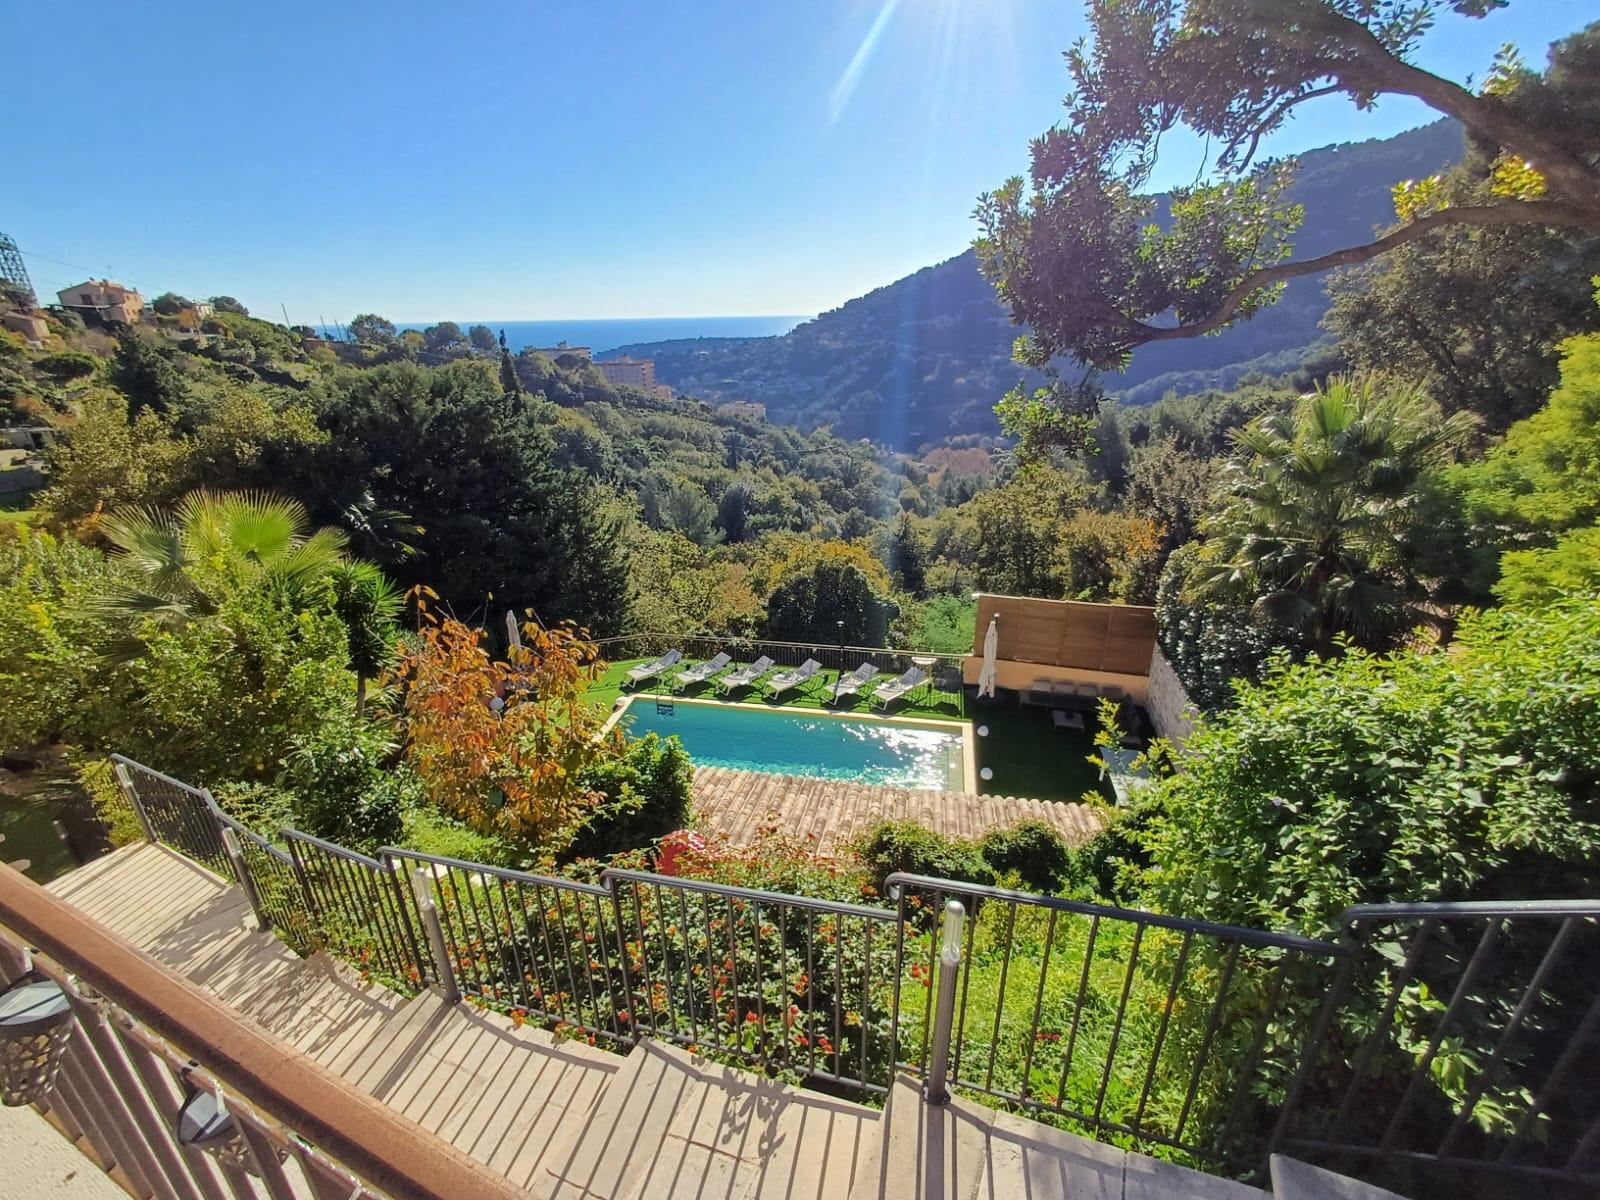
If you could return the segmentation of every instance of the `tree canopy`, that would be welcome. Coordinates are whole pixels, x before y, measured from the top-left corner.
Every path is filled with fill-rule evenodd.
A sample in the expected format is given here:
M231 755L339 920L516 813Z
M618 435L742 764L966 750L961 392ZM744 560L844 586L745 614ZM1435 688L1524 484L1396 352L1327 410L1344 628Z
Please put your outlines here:
M1098 369L1116 368L1138 345L1210 333L1272 304L1286 279L1367 261L1438 229L1460 226L1528 225L1600 230L1600 146L1590 80L1600 54L1600 37L1593 27L1557 44L1543 76L1502 54L1476 93L1415 64L1423 34L1438 21L1481 17L1509 0L1089 0L1091 39L1067 51L1072 86L1065 120L1033 142L1030 181L1014 178L980 199L978 257L1016 322L1030 330L1018 343L1021 361L1039 367L1062 355ZM1398 227L1378 238L1303 260L1292 260L1292 238L1303 212L1285 199L1295 164L1256 161L1257 148L1306 102L1336 94L1369 109L1380 96L1408 96L1458 120L1481 152L1493 195L1458 204L1431 179L1397 191ZM1174 191L1164 214L1143 193L1164 135L1183 125L1218 146L1211 179Z

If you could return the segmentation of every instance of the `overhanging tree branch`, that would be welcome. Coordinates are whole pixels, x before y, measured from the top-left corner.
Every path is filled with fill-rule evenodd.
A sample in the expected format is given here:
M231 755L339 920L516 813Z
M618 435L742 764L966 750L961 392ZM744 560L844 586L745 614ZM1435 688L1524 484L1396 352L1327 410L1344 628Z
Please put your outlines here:
M1316 5L1314 20L1349 52L1350 57L1324 57L1320 64L1329 77L1339 81L1342 90L1407 95L1460 122L1467 130L1515 153L1540 171L1554 190L1576 197L1594 195L1600 187L1600 177L1560 142L1517 117L1495 97L1477 95L1453 81L1428 72L1394 55L1363 22ZM1282 22L1282 13L1260 0L1250 0L1263 31Z
M1202 320L1168 327L1156 326L1128 318L1129 331L1138 343L1144 343L1202 336L1224 327L1253 292L1280 282L1337 268L1358 265L1441 228L1460 225L1485 227L1520 224L1600 230L1600 205L1588 206L1562 201L1510 201L1499 204L1446 208L1417 219L1369 243L1334 251L1311 259L1281 264L1251 273L1233 287L1214 312Z

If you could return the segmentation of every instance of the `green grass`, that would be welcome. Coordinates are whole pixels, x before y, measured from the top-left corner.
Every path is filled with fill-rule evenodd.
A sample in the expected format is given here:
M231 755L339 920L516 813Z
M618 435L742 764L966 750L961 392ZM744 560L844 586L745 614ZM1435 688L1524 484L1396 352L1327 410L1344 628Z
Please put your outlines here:
M31 506L37 492L29 490L0 493L0 522L32 523L38 515Z
M1051 801L1077 801L1086 793L1107 796L1088 757L1094 750L1092 733L1056 730L1047 711L1011 701L987 707L970 703L962 693L918 692L891 707L891 716L944 720L968 720L989 730L987 735L976 739L977 767L991 769L992 779L978 781L980 794L1018 796ZM804 694L786 693L782 708L853 712L863 715L884 715L866 698L859 697L835 709L827 703L838 673L827 669L814 678ZM590 702L609 711L623 694L628 669L647 659L631 659L608 664L603 676L585 693ZM710 685L698 685L684 692L685 697L715 699L722 694ZM764 702L761 689L748 689L733 698L745 702Z

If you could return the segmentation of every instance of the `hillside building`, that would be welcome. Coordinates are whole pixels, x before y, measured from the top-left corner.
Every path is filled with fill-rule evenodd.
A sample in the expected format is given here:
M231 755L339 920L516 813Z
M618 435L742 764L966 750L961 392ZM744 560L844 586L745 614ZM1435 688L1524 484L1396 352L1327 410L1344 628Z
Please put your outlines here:
M10 331L18 333L34 348L41 347L49 333L48 325L42 317L32 313L12 311L0 315L0 326Z
M120 325L134 324L140 320L144 306L144 298L138 291L112 281L92 279L57 292L60 303L64 308L109 324Z
M562 340L555 347L547 348L535 348L537 352L553 360L565 356L572 356L580 358L586 362L592 361L593 357L591 348L586 346L572 346Z
M656 391L655 369L653 359L635 359L625 354L622 358L597 363L607 382L615 386L629 386L652 392Z

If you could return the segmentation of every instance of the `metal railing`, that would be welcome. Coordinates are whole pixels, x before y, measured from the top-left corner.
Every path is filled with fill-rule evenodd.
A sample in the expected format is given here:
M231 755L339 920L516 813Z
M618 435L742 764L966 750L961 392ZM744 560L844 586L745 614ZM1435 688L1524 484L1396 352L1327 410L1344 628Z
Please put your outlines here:
M724 636L645 633L598 639L595 643L603 657L611 661L652 657L677 648L689 659L710 659L720 652L728 652L737 662L748 663L762 656L770 657L778 667L795 667L813 657L827 670L852 670L865 661L873 662L883 671L898 674L910 668L913 658L931 658L938 661L940 674L959 673L966 654L953 654L902 648L867 647L829 643L807 643Z
M421 878L438 913L447 967L459 992L503 1009L601 1040L626 1043L633 1038L624 1007L614 1002L621 972L611 894L603 887L391 847L379 852L393 866L396 877ZM416 888L408 888L410 914L418 928L424 918Z
M417 924L410 920L406 902L407 890L391 864L287 827L282 831L297 878L323 944L371 972L383 975L403 991L416 991L430 979Z
M220 811L208 793L121 755L113 754L110 759L121 790L132 806L148 838L171 846L220 875L232 877L233 871L221 834L221 826L216 819Z
M1347 948L1334 943L921 876L896 873L887 879L904 928L927 927L954 899L971 915L965 924L960 989L949 1047L949 1084L1043 1114L1059 1116L1094 1134L1122 1135L1228 1167L1249 1168L1263 1161L1268 1140L1263 1129L1262 1099L1281 1092L1301 1059L1301 1040L1280 1028L1292 997L1309 984L1324 992ZM898 1024L914 1070L925 1074L935 1046L933 1012L938 944L930 932L923 947L905 943L919 958L906 974L923 995L897 1003Z
M1376 906L1349 910L1340 939L1327 941L907 874L891 875L892 909L622 870L607 870L592 884L387 847L369 856L287 829L282 849L225 815L208 793L119 757L117 773L148 834L241 884L261 919L302 950L324 946L392 979L403 990L429 985L609 1045L659 1037L768 1071L869 1095L885 1092L897 1069L928 1077L942 1060L947 1085L1087 1133L1242 1174L1259 1171L1276 1148L1377 1175L1392 1167L1488 1169L1526 1178L1600 1185L1600 908L1600 901ZM953 899L967 914L955 962L943 962L935 924ZM937 1021L935 983L954 980L948 1026Z
M894 994L898 922L892 910L630 871L608 870L601 877L610 889L624 948L624 986L630 1023L640 1033L722 1053L773 1070L885 1094L893 1075L892 1000Z
M1305 1101L1286 1116L1280 1142L1288 1150L1351 1162L1493 1172L1596 1187L1600 1179L1600 937L1600 900L1441 903L1355 907L1340 918L1355 949L1328 1000L1338 1018L1328 1021L1307 1056Z

